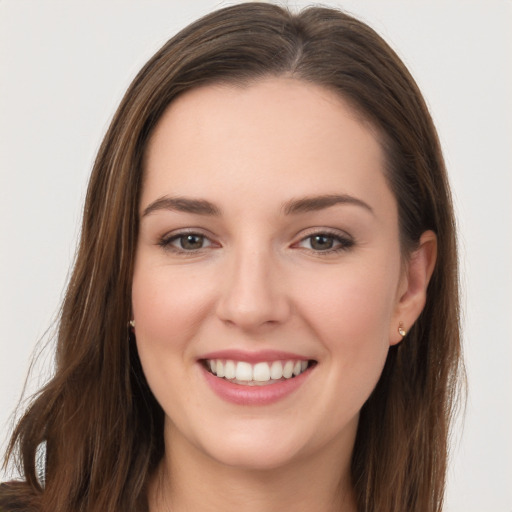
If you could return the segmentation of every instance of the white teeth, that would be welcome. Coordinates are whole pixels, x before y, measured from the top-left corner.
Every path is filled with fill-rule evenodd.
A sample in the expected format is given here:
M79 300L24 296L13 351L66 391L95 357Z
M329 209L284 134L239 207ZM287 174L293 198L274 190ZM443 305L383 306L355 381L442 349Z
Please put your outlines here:
M253 378L255 381L264 382L270 380L271 376L270 367L268 363L264 362L259 363L255 364L253 372Z
M282 379L283 375L283 366L281 362L279 361L274 361L271 366L270 371L270 378L274 380Z
M246 362L239 362L236 364L235 379L243 381L249 381L253 380L253 370L251 364Z
M206 365L215 376L243 383L267 382L271 383L285 379L289 379L302 373L308 368L308 361L302 360L295 360L264 362L259 362L253 365L245 361L239 361L215 359L206 360Z
M283 369L283 377L286 378L291 378L293 374L293 369L294 365L293 361L287 361L284 366Z
M236 376L236 371L235 364L233 361L229 360L225 362L225 370L224 368L225 375L224 375L226 379L234 379Z

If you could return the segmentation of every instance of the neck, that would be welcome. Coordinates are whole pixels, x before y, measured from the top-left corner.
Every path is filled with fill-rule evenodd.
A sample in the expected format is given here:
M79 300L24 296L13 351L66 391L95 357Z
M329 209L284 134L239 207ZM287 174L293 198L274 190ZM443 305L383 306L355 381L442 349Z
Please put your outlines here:
M166 454L152 482L150 490L150 512L180 512L192 510L196 512L239 511L249 512L293 510L297 512L356 512L350 474L350 454L329 444L324 450L309 457L298 458L281 467L265 469L241 468L227 465L215 460L195 447L174 430L167 428L166 446L172 446L172 450L166 450Z

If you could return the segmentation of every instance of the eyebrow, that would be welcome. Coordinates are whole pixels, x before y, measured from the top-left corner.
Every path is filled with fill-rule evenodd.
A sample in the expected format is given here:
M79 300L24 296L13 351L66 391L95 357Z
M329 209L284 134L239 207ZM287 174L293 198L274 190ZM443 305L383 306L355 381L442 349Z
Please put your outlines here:
M290 215L322 210L338 204L352 204L363 208L374 214L373 209L365 202L348 194L338 195L325 195L306 197L297 199L293 199L284 203L282 209L285 215ZM183 197L173 197L163 196L153 202L144 209L142 217L147 216L156 211L161 210L169 210L202 215L217 216L221 216L221 211L215 204L203 199L195 199Z
M326 195L314 196L296 199L293 199L284 203L282 209L286 215L302 213L321 210L339 204L349 204L358 206L363 208L374 214L372 207L362 200L347 194L337 195Z
M194 199L183 197L171 197L165 196L156 200L146 207L143 212L142 217L147 216L152 213L159 210L168 210L203 215L220 216L221 213L219 208L209 201L200 199Z

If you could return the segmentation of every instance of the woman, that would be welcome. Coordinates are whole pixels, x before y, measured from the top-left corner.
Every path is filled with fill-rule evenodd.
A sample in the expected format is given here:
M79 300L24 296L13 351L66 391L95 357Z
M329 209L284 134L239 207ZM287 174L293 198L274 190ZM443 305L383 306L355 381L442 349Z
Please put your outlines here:
M460 367L456 248L450 194L436 132L417 86L394 52L366 25L342 13L316 7L294 15L276 6L254 3L230 7L208 15L177 34L146 64L127 91L101 146L90 181L77 260L64 303L59 332L56 373L20 421L12 437L10 456L17 448L25 482L6 484L0 494L2 510L74 511L169 510L242 510L440 511L446 467L447 435ZM36 474L36 452L46 443L44 479Z

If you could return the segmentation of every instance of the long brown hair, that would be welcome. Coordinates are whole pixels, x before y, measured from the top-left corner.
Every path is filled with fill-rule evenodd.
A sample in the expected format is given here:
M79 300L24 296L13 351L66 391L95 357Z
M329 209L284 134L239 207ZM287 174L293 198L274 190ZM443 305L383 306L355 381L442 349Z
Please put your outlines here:
M133 263L138 230L138 206L142 180L144 151L151 133L168 105L181 93L204 84L219 82L246 84L265 76L287 76L321 85L339 93L377 132L386 156L386 177L398 203L402 249L405 256L416 246L423 231L433 229L438 237L438 260L429 286L426 307L403 343L390 349L382 377L362 409L352 463L352 476L359 512L440 512L444 493L449 425L461 376L458 281L454 218L445 168L436 131L419 89L398 56L371 28L343 12L325 8L309 8L297 14L267 3L246 3L218 10L193 23L167 42L144 66L126 92L100 148L88 187L78 255L61 312L54 377L38 394L14 431L7 457L15 457L25 481L4 486L0 494L0 507L47 512L117 512L147 508L146 495L148 481L163 455L163 413L146 384L134 343L129 341L128 327ZM44 439L48 446L46 487L41 487L35 473L35 449Z

